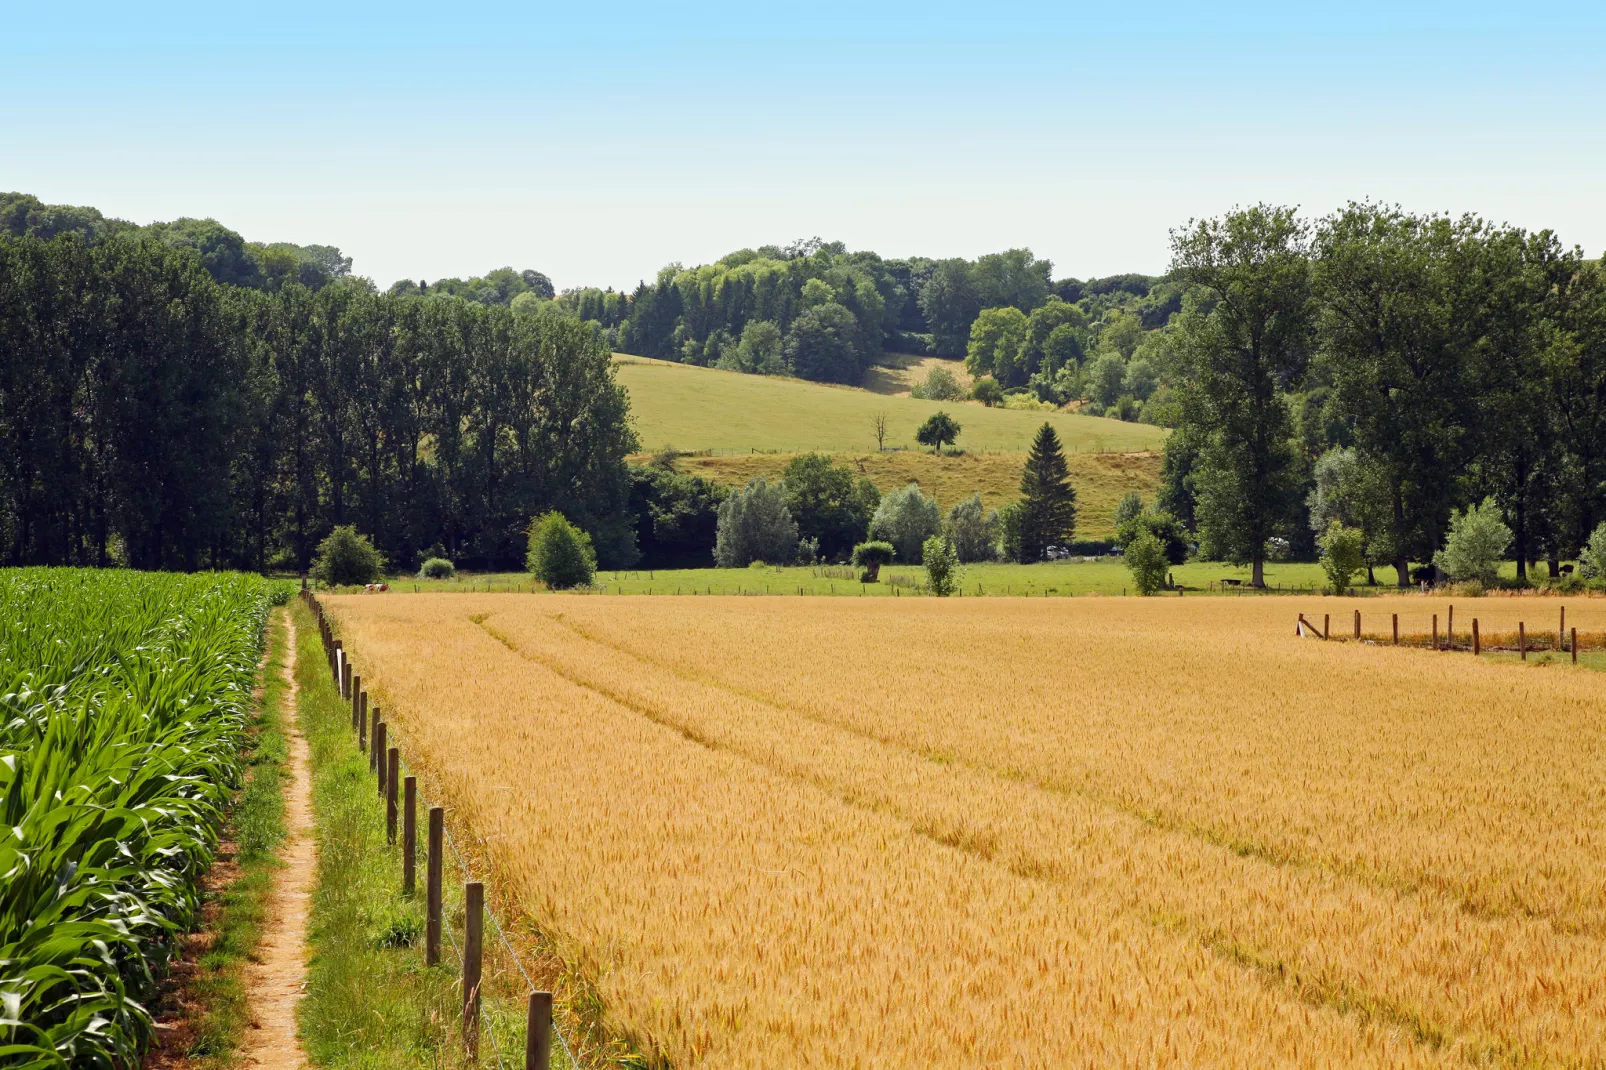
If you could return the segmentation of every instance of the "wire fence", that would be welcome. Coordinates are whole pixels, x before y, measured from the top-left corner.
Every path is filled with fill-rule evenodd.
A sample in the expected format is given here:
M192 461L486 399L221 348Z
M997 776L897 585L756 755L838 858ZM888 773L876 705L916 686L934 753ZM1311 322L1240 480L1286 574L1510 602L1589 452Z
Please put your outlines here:
M373 751L378 744L377 736L367 733L366 690L357 701L351 658L342 645L334 642L321 604L309 590L302 595L317 619L324 648L334 670L336 687L343 701L354 703L354 722L360 716L364 722L358 730L359 744L370 750L370 768L387 765L387 756ZM465 1036L474 1028L490 1042L492 1060L499 1069L529 1065L519 1054L515 1037L501 1037L498 1008L480 1009L473 1026L465 1019ZM489 920L509 963L523 981L528 998L543 993L530 974L495 910L487 902L482 907L484 918ZM385 749L396 751L396 776L411 775L416 785L416 811L427 814L433 805L423 790L420 774L402 758L398 726L385 722ZM460 978L465 976L469 960L455 933L457 909L445 909L445 889L443 881L440 926L457 960ZM550 1036L563 1055L563 1064L551 1063L576 1070L582 1065L555 1016L550 1023ZM443 838L465 887L474 880L472 868L443 823ZM394 798L395 786L386 785L387 799ZM479 987L483 995L486 986L482 980Z

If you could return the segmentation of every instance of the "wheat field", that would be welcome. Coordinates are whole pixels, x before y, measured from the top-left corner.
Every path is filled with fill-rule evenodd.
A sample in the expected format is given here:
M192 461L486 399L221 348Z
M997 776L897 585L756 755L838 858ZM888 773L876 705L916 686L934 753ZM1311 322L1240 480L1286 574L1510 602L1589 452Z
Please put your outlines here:
M1294 613L1333 611L1337 632L1356 603L1317 599L886 600L392 595L328 599L347 645L409 753L494 860L496 881L594 982L613 1029L674 1066L1466 1065L1581 1066L1606 1064L1606 730L1599 674L1561 664L1504 665L1459 654L1295 638ZM1476 614L1487 629L1555 627L1554 600L1489 598L1456 606L1458 629ZM1364 600L1368 632L1397 611L1404 631L1424 631L1445 602L1415 596ZM1606 629L1606 601L1568 604L1569 625Z

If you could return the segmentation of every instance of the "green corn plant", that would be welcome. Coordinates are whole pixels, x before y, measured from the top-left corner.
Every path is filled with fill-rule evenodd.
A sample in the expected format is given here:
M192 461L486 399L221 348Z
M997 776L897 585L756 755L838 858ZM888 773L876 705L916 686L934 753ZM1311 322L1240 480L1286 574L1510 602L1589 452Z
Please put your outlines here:
M234 574L174 575L63 569L0 570L0 1067L130 1067L136 1065L154 1026L142 1002L199 907L198 881L214 857L226 808L239 782L250 697L267 617L271 588L259 578Z

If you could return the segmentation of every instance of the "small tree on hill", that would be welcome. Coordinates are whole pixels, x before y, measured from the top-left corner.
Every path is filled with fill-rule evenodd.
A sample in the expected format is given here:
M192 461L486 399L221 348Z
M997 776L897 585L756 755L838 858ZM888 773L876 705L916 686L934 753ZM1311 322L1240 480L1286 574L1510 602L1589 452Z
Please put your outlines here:
M594 577L596 560L589 534L573 525L560 512L552 511L536 519L529 529L528 569L551 589L558 590L590 585Z
M962 426L945 412L939 411L928 418L917 431L916 436L918 444L932 446L934 452L940 453L943 446L956 442Z
M1354 576L1365 567L1364 552L1364 536L1360 529L1344 526L1334 519L1319 539L1321 563L1333 594L1344 595L1350 587Z
M892 562L895 555L895 550L891 543L883 541L867 541L854 546L851 560L853 565L861 569L860 582L871 583L878 582L881 567Z
M1130 571L1139 593L1146 596L1153 594L1165 586L1169 564L1161 541L1148 529L1139 529L1125 546L1123 560Z
M329 586L345 586L371 583L377 579L383 566L383 559L368 537L360 534L353 525L338 526L319 544L310 573L313 578Z
M751 481L740 491L732 494L720 505L714 553L716 565L723 568L745 567L757 561L779 564L792 562L796 558L799 538L798 526L787 506L784 484L770 485L760 476Z
M1068 468L1057 436L1051 424L1045 422L1037 433L1024 469L1020 486L1022 496L1019 533L1021 562L1028 563L1043 560L1048 546L1065 542L1073 537L1076 524L1076 494L1068 479Z
M1117 532L1117 540L1121 540L1120 531L1125 525L1144 512L1144 504L1141 494L1136 491L1130 491L1119 502L1113 515L1113 524Z
M935 499L923 494L918 484L910 483L900 490L894 491L882 498L871 521L869 531L872 538L890 542L896 550L899 560L913 565L921 561L922 547L925 540L941 530L941 514Z
M1513 537L1512 531L1502 520L1498 506L1493 499L1486 498L1481 504L1470 506L1463 512L1453 512L1445 548L1435 553L1433 559L1434 565L1453 579L1492 585L1498 577L1499 564Z
M957 590L962 574L958 556L952 540L946 536L939 534L925 540L923 546L923 559L927 577L927 586L933 594L939 597L948 597Z

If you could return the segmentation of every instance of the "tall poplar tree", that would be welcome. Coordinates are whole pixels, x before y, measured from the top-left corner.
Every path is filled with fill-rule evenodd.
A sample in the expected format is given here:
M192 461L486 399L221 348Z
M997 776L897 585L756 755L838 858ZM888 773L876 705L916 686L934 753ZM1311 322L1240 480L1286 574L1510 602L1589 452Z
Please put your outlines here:
M1252 585L1263 588L1267 540L1287 530L1301 490L1290 444L1291 422L1285 393L1302 379L1308 357L1310 338L1310 282L1306 228L1289 208L1260 205L1195 223L1172 235L1174 273L1205 296L1180 314L1178 356L1183 378L1183 415L1201 444L1192 476L1203 542L1230 562L1252 565Z
M1059 439L1051 424L1045 422L1036 435L1022 475L1019 521L1021 562L1042 561L1048 546L1070 540L1074 535L1077 516L1075 491L1068 478L1068 470Z

